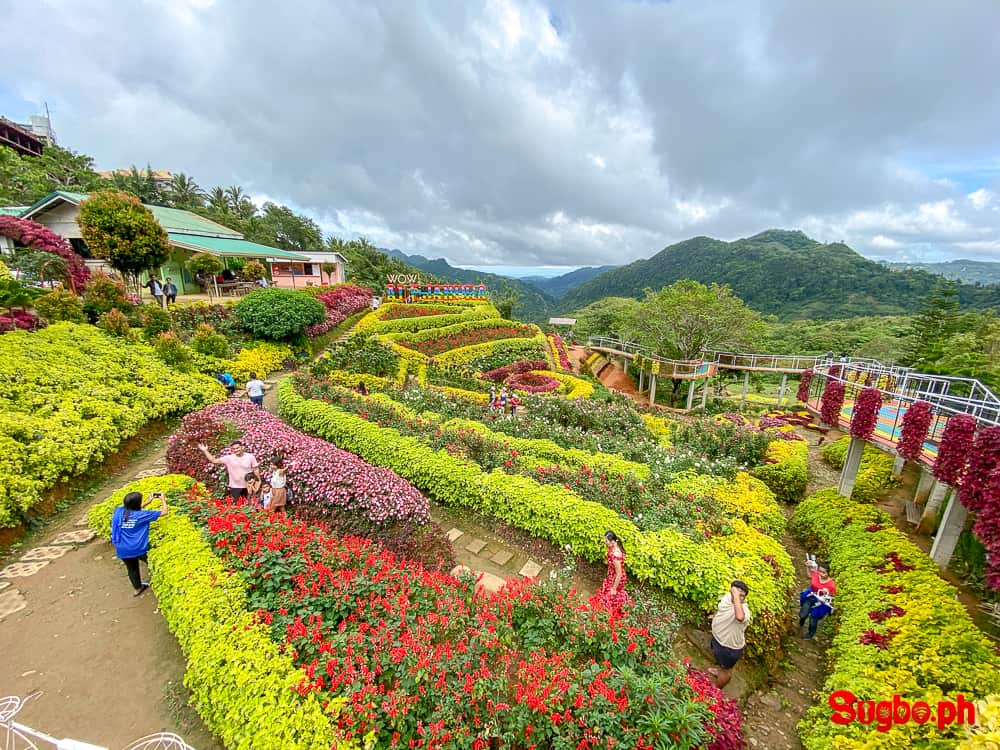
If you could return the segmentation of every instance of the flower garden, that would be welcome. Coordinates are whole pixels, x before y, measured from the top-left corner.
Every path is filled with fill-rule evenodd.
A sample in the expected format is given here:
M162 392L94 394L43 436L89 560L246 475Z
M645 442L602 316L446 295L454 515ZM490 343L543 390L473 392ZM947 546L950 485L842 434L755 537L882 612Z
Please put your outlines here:
M3 393L0 525L13 525L59 481L83 471L152 419L183 416L166 449L170 476L140 480L90 509L90 524L107 537L112 512L128 490L166 489L174 514L153 526L150 568L160 610L184 651L193 704L227 748L745 748L738 705L673 650L679 627L701 629L734 578L748 582L753 619L747 634L747 659L774 668L792 624L796 573L783 541L787 530L832 561L839 588L826 692L844 688L873 701L897 692L913 701L965 694L981 700L1000 691L1000 659L929 560L871 504L893 485L892 456L869 448L850 500L826 489L806 497L809 446L795 430L809 419L781 411L751 420L736 414L682 421L642 410L592 377L608 362L591 356L576 375L561 337L504 318L486 301L388 302L370 312L370 291L345 285L295 295L295 334L263 304L177 306L165 320L152 311L95 308L95 325L68 322L1 335ZM478 589L474 577L457 572L452 544L430 517L435 504L497 521L593 564L605 560L604 531L622 539L635 604L612 614L578 596L568 577L511 581L495 594ZM217 455L236 438L263 461L280 453L287 461L292 513L287 517L223 499L224 473L203 458L198 443ZM801 721L800 738L810 748L987 746L958 727L899 725L874 739L871 725L833 725L824 699ZM982 465L960 461L989 538L998 435L956 428L967 453L979 445ZM288 367L297 353L301 359L277 387L278 416L231 399L209 375L225 369L238 378ZM518 416L487 407L490 392L504 387L522 398ZM843 465L848 437L822 450L831 465ZM838 415L844 394L828 388L822 414ZM958 461L942 443L942 472ZM905 445L923 442L910 426Z

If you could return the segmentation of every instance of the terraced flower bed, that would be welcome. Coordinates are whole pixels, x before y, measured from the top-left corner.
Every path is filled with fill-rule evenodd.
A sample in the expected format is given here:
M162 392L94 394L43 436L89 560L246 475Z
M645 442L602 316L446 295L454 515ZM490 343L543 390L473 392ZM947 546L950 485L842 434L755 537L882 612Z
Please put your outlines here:
M533 337L536 332L532 326L522 325L509 325L472 329L445 335L439 338L415 341L408 338L402 338L397 341L399 345L419 352L427 356L434 356L448 351L481 344L508 339L529 338Z

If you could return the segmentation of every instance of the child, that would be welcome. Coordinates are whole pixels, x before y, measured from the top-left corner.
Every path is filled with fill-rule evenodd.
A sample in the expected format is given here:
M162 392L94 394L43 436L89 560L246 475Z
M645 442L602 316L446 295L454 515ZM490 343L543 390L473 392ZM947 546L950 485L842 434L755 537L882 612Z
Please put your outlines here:
M256 473L248 473L245 477L246 482L247 496L252 504L259 500L261 488L261 481Z
M519 398L515 394L511 394L509 401L510 411L510 416L515 418L517 408L521 403Z
M507 406L508 398L508 392L505 386L501 391L499 401L500 399L500 407L501 413L505 411Z
M272 497L272 488L270 483L265 481L261 484L260 501L260 508L266 511L270 509L270 506Z
M807 566L811 572L810 586L800 593L799 627L803 627L808 618L809 622L807 634L803 638L808 640L814 637L820 620L833 611L832 603L836 590L836 585L830 575L829 562L816 562L810 557L807 561Z
M496 386L491 385L489 392L489 406L490 410L494 410L497 398Z
M270 498L268 509L276 512L280 511L284 514L287 501L287 470L285 466L283 456L277 455L270 462L271 475L270 480Z

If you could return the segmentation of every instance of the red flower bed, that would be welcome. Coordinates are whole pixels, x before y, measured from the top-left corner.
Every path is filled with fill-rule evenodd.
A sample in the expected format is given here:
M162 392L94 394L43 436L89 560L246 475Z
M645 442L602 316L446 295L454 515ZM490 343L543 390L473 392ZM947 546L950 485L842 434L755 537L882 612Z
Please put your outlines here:
M815 372L811 369L806 369L801 375L800 380L798 385L797 396L798 401L804 403L808 402L809 390Z
M902 416L902 429L897 445L898 454L911 461L916 461L920 459L932 419L931 406L928 402L918 401L910 406Z
M326 316L323 322L308 326L305 330L306 335L312 337L324 334L335 328L350 316L367 309L371 303L372 293L369 289L354 285L343 285L318 294L316 299L323 303L326 308Z
M548 363L543 360L535 360L533 361L518 361L483 373L482 378L488 380L499 383L506 381L508 377L512 375L530 372L536 370L544 370L548 369Z
M499 593L474 596L471 583L432 572L358 539L337 537L293 520L249 512L232 504L191 498L189 512L206 526L214 549L247 583L250 605L306 676L294 689L303 694L314 692L325 707L338 698L347 703L330 717L349 740L375 732L383 748L489 748L493 736L509 747L644 748L661 743L726 750L744 747L737 704L712 686L703 675L666 660L672 626L652 611L641 615L629 610L616 617L580 605L561 584L513 581Z
M878 416L882 403L881 392L876 388L864 388L858 396L854 405L850 426L850 436L866 440L873 434L877 423Z
M520 325L518 326L501 326L467 330L442 337L423 341L414 341L403 340L396 342L403 346L417 351L428 356L434 356L451 350L488 342L507 339L524 338L530 338L536 334L532 326Z
M553 378L541 375L529 373L525 373L511 376L505 381L509 387L526 392L535 393L551 392L556 390L561 386L560 382Z
M446 314L454 311L446 308L423 305L395 304L385 310L381 316L381 320L388 321L410 318L414 318Z
M845 387L842 382L830 379L827 382L822 396L820 414L821 420L824 424L836 427L839 423L839 419L845 396Z
M41 327L39 320L33 313L21 310L15 309L12 314L6 312L0 313L0 332L5 332L15 330L34 330Z
M556 355L559 368L566 371L571 371L572 369L568 356L568 353L564 341L558 333L549 333L547 336Z
M943 431L932 473L939 480L950 485L957 485L965 468L973 443L976 426L976 420L968 415L960 414L950 417Z
M238 438L257 458L265 475L268 461L278 453L285 457L291 495L297 504L315 507L316 512L329 513L342 510L357 513L374 524L408 521L424 524L429 521L429 502L419 491L392 471L373 466L323 440L305 435L293 429L276 417L246 401L230 401L210 406L186 416L168 443L167 459L170 470L187 474L214 487L224 487L225 469L208 463L197 447L198 443L207 443L211 450L219 451L224 445Z

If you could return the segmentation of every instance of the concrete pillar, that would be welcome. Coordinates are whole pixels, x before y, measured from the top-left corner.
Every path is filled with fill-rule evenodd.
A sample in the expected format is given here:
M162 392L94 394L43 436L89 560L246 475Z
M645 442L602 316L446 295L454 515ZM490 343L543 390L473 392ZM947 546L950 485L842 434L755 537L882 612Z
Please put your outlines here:
M895 478L899 478L901 475L905 467L906 461L905 456L897 455L894 461L892 475Z
M838 493L845 497L851 496L860 466L862 456L866 442L858 438L851 438L838 486Z
M921 476L918 482L914 497L914 503L920 505L926 502L936 480L930 470L926 466L921 466Z
M651 406L655 404L656 378L656 375L651 375L650 396L649 403Z
M643 394L644 386L644 370L640 368L639 371L638 392Z
M938 480L934 483L923 510L921 518L917 528L917 532L931 534L934 530L934 526L937 520L938 511L948 492L951 488L946 484Z
M690 382L688 391L687 406L686 408L689 412L692 408L693 404L696 382L693 378Z
M965 526L967 511L958 499L957 493L953 493L947 506L930 553L931 558L943 569L947 566L952 556L959 537Z
M742 389L740 406L741 410L745 405L747 392L749 383L749 379L750 375L749 371L745 371L744 375L744 379Z
M704 385L702 391L701 407L703 411L707 405L707 399L709 388L710 378L704 378Z
M783 401L786 390L787 380L787 373L783 373L781 383L779 389L778 399L777 404L778 407L782 406Z
M623 371L625 375L628 375L628 363L629 361L627 357L623 357L622 359L623 363Z

